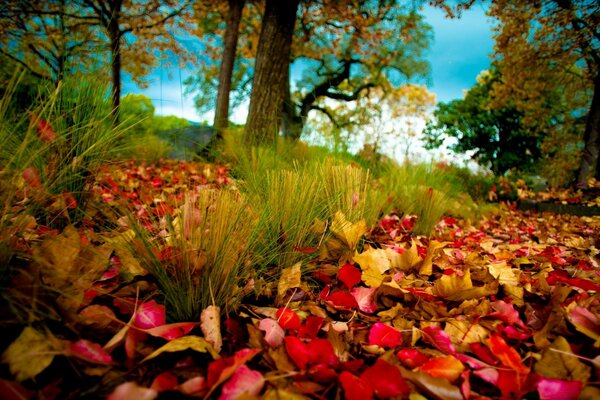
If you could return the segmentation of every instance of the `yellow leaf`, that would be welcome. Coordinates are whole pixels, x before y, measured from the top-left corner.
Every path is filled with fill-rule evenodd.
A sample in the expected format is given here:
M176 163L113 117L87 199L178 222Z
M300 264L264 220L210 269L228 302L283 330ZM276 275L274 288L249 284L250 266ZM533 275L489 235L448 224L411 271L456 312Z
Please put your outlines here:
M156 357L164 352L176 352L188 350L192 350L204 353L208 352L214 359L218 359L219 355L210 344L210 343L203 338L198 336L188 335L190 336L185 336L172 340L153 352L141 361L146 361Z
M292 289L301 288L301 261L291 267L283 269L278 283L277 290L277 295L276 304L285 304L289 299L291 293L287 293Z
M449 319L446 323L444 330L450 337L451 341L457 346L464 346L471 343L483 342L489 335L489 331L480 325L467 320Z
M358 263L362 271L361 279L368 287L379 287L382 283L384 278L383 273L389 270L391 263L389 257L388 251L394 251L389 249L386 250L369 248L361 254L356 253L353 257L353 260Z
M331 232L346 244L350 250L355 250L359 241L368 230L365 220L361 220L355 223L352 223L346 219L342 212L338 211L334 216L331 227Z
M391 261L393 261L391 266L399 269L403 271L408 271L412 269L424 260L419 256L416 242L412 241L411 247L401 254L396 253L389 249L387 250L398 256L391 259L391 254L390 257Z
M498 263L491 263L488 265L488 269L491 275L498 280L500 284L510 286L519 286L519 272L508 265L506 261L503 261Z
M549 378L587 382L591 375L591 368L580 361L572 352L568 341L563 337L559 335L550 346L543 351L541 359L534 365L534 372Z
M60 288L73 275L73 270L81 248L79 234L76 228L70 225L64 229L62 233L54 237L49 237L41 244L37 254L41 263L44 265L43 273L45 282L51 286Z
M434 285L432 290L433 294L445 298L455 294L472 288L473 287L470 275L470 270L467 268L461 276L458 272L451 275L442 275L442 277L436 281Z
M437 254L439 250L444 248L449 242L439 242L435 240L431 240L428 247L426 256L419 270L419 275L426 276L432 275L433 259Z
M436 378L444 378L452 382L460 376L464 369L464 365L452 355L448 355L431 359L421 366L419 370L423 371Z
M51 364L55 355L58 354L57 349L51 345L52 339L30 327L26 327L19 336L5 351L2 356L2 361L9 364L10 371L15 377L17 381L22 381L33 378Z

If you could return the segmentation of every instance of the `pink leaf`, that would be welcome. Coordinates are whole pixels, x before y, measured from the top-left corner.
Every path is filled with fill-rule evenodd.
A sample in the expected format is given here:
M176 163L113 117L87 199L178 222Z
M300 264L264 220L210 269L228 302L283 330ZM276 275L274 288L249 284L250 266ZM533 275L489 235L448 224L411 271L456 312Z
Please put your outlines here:
M579 398L583 385L581 381L569 381L547 378L541 378L538 384L537 389L541 400L552 400L556 399L567 400L574 400Z
M113 361L111 356L98 344L92 342L88 340L82 339L72 343L71 343L67 350L67 354L71 356L77 357L86 361L94 363L107 364L111 363Z
M379 322L376 322L372 327L369 333L368 341L370 345L376 345L382 347L393 347L398 346L402 344L402 333L394 328Z
M261 320L259 324L259 329L265 332L265 340L269 346L274 347L278 347L282 344L285 335L285 331L281 327L274 319L266 318Z
M348 289L351 289L361 281L361 272L359 269L348 263L345 263L340 269L337 276L337 279L345 284Z
M367 400L372 399L373 395L373 389L369 383L359 377L356 376L347 371L340 372L339 379L340 383L344 391L344 396L346 400Z
M439 350L447 354L455 355L456 353L455 347L454 347L448 334L440 328L436 326L429 326L422 329L424 336L425 341L431 344Z
M283 329L291 329L296 330L300 328L301 322L299 316L293 311L286 307L282 307L277 310L276 316L279 324Z
M154 328L166 324L166 314L164 305L157 304L155 300L152 300L141 304L137 309L134 321L134 325L139 328L146 329Z
M158 395L157 391L153 389L141 387L134 382L126 382L116 387L114 391L107 397L107 400L129 400L133 399L140 400L151 400L155 399Z
M360 310L366 313L373 313L377 310L377 306L374 302L374 294L377 288L358 287L354 287L351 291L352 296L354 297L358 304Z
M245 365L241 365L235 372L229 381L224 384L219 399L226 400L235 399L243 395L250 396L257 396L264 386L265 380L260 372L252 370Z
M515 325L525 330L528 330L527 326L523 322L520 318L518 311L514 309L514 306L501 300L498 300L492 303L492 307L494 308L495 312L488 314L489 317L494 317L498 319L511 325Z
M208 388L205 377L199 376L190 379L182 383L178 388L181 393L188 396L197 397L202 397L208 392Z
M410 392L410 388L397 367L391 365L382 359L378 359L374 365L364 371L361 375L362 380L369 383L374 389L375 393L378 397L383 399L401 395L405 395Z
M212 391L219 385L224 382L235 373L237 369L251 359L262 350L258 349L250 349L249 348L240 350L230 357L218 359L209 364L207 375L207 385L210 389Z

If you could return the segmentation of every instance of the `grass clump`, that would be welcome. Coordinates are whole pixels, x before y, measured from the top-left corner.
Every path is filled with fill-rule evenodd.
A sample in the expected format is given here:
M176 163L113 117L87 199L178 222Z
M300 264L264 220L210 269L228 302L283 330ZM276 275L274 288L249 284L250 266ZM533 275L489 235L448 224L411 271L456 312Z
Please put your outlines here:
M241 294L238 284L242 278L247 278L247 274L245 261L248 247L248 239L251 229L251 221L248 217L246 201L240 194L232 191L207 189L187 196L183 204L174 214L156 222L156 231L149 231L145 225L131 217L129 219L133 235L127 236L129 249L138 259L142 267L154 276L163 295L167 309L174 320L181 321L196 320L202 309L214 304L227 309L234 309L238 304Z

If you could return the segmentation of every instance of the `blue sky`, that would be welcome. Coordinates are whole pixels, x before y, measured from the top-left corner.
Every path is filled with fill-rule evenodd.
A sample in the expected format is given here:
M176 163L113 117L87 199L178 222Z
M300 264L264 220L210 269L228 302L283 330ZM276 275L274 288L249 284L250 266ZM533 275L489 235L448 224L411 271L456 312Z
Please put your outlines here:
M464 13L461 19L447 19L442 11L431 7L426 7L424 13L427 20L434 30L434 41L429 52L429 59L432 70L430 90L436 94L438 100L443 102L462 97L464 90L469 88L474 84L478 74L489 67L493 44L491 22L485 14L484 6L478 3L470 10ZM124 76L123 93L141 93L151 98L156 108L156 115L176 115L194 121L212 121L212 115L199 116L193 105L192 95L185 95L181 82L196 71L181 69L176 66L155 68L149 79L150 85L147 89L141 89ZM245 110L242 108L231 117L235 122L245 121Z

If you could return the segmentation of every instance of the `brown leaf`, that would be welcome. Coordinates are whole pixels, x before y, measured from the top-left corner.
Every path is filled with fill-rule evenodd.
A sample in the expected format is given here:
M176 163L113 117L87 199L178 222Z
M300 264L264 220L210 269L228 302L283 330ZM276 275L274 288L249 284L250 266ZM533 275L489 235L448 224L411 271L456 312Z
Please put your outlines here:
M568 341L563 337L559 335L550 346L543 351L541 359L534 365L534 372L549 378L569 380L576 380L586 382L590 379L591 373L591 368L580 361L572 352Z

